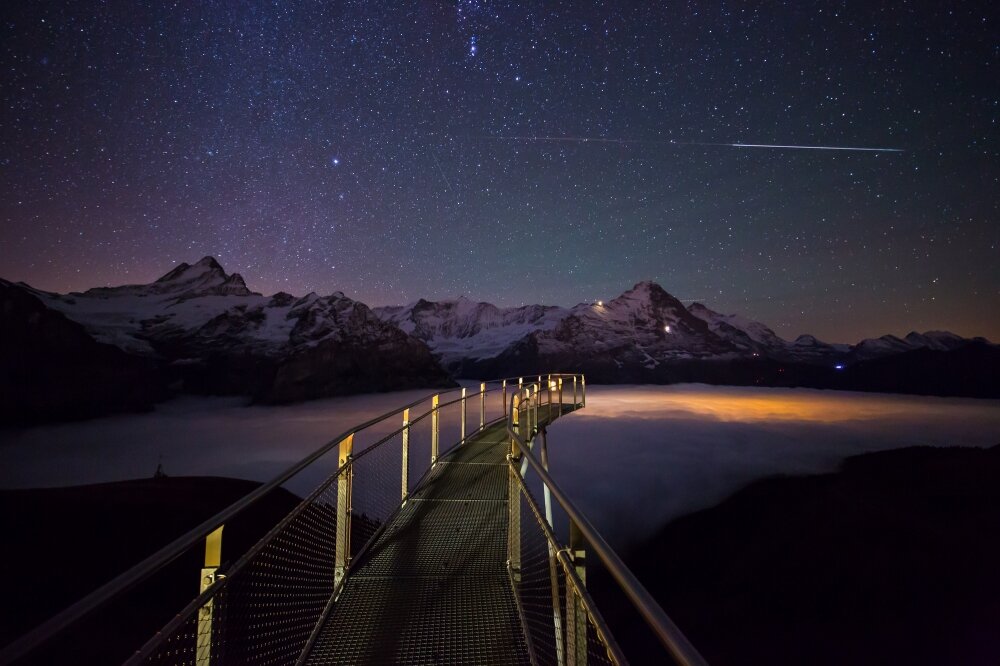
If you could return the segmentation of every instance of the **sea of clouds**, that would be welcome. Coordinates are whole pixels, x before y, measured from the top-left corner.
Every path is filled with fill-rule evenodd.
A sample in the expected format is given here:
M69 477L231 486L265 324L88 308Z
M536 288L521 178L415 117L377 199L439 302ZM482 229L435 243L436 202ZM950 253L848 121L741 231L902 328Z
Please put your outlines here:
M677 516L714 505L753 480L777 474L806 474L833 471L845 457L864 452L916 445L947 446L990 446L1000 443L1000 401L940 398L796 389L743 388L677 385L669 386L590 386L586 408L551 425L548 436L552 475L614 544L621 545L645 536ZM77 423L0 431L0 489L84 484L151 476L160 462L169 475L218 475L266 481L352 426L419 397L426 392L410 391L323 400L283 407L244 406L241 400L221 398L182 398L165 403L149 414L112 417ZM336 462L332 460L302 480L302 493ZM369 440L398 426L391 424L369 433ZM441 443L453 437L454 424L449 424Z

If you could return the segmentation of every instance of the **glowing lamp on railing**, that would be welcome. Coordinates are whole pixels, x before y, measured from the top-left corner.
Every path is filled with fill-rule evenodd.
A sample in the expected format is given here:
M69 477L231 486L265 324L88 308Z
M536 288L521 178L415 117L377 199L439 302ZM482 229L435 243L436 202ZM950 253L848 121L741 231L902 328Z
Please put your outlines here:
M598 299L597 304L599 307L603 306L603 301Z
M671 333L671 326L669 325L665 325L664 330L667 333Z

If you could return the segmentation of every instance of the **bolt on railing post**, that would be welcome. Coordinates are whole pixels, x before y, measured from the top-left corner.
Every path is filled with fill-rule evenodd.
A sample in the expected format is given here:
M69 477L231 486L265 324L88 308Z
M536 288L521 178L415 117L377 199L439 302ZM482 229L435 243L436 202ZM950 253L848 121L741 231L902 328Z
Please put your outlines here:
M344 578L350 558L350 543L353 464L351 462L353 455L353 442L354 432L339 442L338 465L342 470L337 481L337 508L334 574L334 592L338 590Z
M511 437L508 458L509 467L508 474L508 568L511 579L515 585L519 583L521 579L520 510L520 487L516 479L517 470L516 466L520 453L520 448L516 437ZM521 394L516 392L512 398L512 408L511 413L513 433L520 434L520 421L519 414L521 406Z
M401 491L402 495L402 499L404 503L408 495L408 457L410 429L409 416L409 408L403 410L402 447Z
M209 599L198 611L198 628L196 638L196 666L209 666L211 659L214 611L214 599ZM203 592L216 581L216 572L221 563L222 533L225 525L221 525L207 536L205 540L205 549L204 566L201 571L199 594Z
M461 430L460 443L464 444L466 439L467 427L467 390L464 386L461 390Z
M479 429L481 430L485 427L486 419L486 382L481 383L480 400L480 425Z
M431 418L431 461L432 465L436 463L438 458L439 452L439 395L435 394L432 399Z
M579 666L585 666L587 658L587 621L586 612L578 596L571 591L571 586L567 585L567 647L571 658L569 663ZM569 556L573 563L575 572L581 583L586 585L586 555L584 538L576 523L571 518L569 528Z

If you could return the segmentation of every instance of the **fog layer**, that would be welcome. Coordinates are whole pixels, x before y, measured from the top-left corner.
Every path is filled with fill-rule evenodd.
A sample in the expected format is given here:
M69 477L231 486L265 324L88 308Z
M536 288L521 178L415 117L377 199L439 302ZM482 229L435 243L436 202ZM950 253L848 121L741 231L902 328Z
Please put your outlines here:
M548 434L553 475L612 541L619 543L647 534L674 517L715 504L753 480L776 474L803 474L834 470L843 458L862 452L918 445L989 446L1000 442L1000 402L794 389L737 388L679 385L671 386L589 386L586 408L553 424ZM18 488L82 484L151 476L160 461L169 475L215 475L267 480L353 425L395 408L426 393L412 391L316 401L285 407L244 407L237 399L185 398L160 405L152 414L107 418L81 423L0 431L0 488Z

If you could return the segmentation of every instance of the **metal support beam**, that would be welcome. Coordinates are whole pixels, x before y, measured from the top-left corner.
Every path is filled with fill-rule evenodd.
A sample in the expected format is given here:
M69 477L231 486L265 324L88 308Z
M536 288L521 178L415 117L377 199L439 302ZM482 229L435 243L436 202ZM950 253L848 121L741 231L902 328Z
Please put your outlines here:
M486 383L481 383L480 398L480 425L479 429L481 430L485 427L486 419Z
M401 434L402 440L402 452L401 487L402 499L404 503L408 495L408 463L409 441L410 430L409 413L409 408L403 410L403 426Z
M431 465L436 464L439 454L439 395L435 394L432 398L431 419Z
M353 432L339 442L338 466L342 469L337 481L337 516L335 528L335 552L334 591L339 590L347 569L350 558L350 546L352 487L353 467L350 463L353 456Z
M466 439L467 427L467 390L464 386L461 390L461 430L460 441L463 445Z
M210 599L199 609L198 618L198 629L196 637L196 666L209 666L211 659L211 652L213 632L214 606L214 599ZM201 570L199 594L203 592L216 582L217 576L216 572L221 563L222 535L224 524L208 535L205 540L205 549L204 566Z

